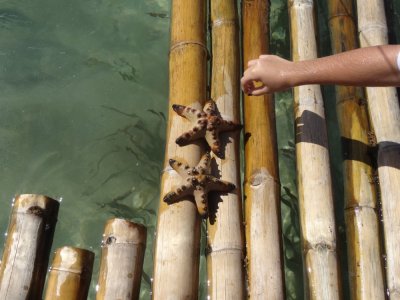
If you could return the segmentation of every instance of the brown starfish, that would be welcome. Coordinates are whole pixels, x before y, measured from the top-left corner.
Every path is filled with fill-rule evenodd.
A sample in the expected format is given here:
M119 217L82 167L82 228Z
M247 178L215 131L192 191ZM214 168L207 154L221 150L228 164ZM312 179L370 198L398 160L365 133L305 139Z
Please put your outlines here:
M182 185L173 191L166 194L163 199L166 203L170 204L178 202L182 198L193 194L199 214L203 217L207 217L208 208L207 205L207 195L209 191L230 192L236 188L234 184L221 180L211 175L210 174L210 167L211 157L209 151L203 155L199 163L194 168L175 159L170 159L169 162L170 166L183 178L184 182Z
M192 129L183 134L176 139L176 143L181 146L187 145L192 141L204 137L211 149L218 157L222 158L222 155L219 134L221 132L239 129L243 126L223 119L217 112L216 103L212 100L208 100L204 106L203 111L181 105L174 104L172 107L175 112L189 120L193 125Z

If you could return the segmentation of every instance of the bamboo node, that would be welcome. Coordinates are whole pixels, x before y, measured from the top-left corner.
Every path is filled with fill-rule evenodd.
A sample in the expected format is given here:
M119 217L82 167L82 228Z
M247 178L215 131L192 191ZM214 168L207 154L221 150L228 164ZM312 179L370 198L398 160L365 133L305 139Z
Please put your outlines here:
M386 24L382 23L380 24L375 24L371 25L359 26L359 34L363 34L370 31L377 30L382 30L386 35L387 33L387 28Z
M275 181L276 183L276 179L264 168L263 168L255 171L251 177L249 178L249 182L250 186L255 187L259 186L266 183L268 181Z
M205 44L201 43L203 42L194 41L186 40L188 41L183 41L173 44L170 48L169 53L171 53L175 50L182 48L189 45L196 45L201 47L205 52L207 57L211 57L210 56L208 49Z
M350 18L354 23L354 19L353 15L346 13L337 13L339 14L335 14L331 16L328 18L328 22L331 22L333 19L341 17L346 17Z

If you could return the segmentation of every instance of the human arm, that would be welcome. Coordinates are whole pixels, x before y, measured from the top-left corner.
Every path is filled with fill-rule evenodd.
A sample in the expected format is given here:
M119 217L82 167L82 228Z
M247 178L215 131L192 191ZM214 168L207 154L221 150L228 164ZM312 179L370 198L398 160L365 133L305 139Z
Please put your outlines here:
M311 60L292 62L273 55L262 55L257 59L249 61L247 70L245 71L241 80L242 89L246 94L258 95L280 91L296 86L308 84L331 84L361 86L400 86L400 45L383 45L356 49L338 54Z

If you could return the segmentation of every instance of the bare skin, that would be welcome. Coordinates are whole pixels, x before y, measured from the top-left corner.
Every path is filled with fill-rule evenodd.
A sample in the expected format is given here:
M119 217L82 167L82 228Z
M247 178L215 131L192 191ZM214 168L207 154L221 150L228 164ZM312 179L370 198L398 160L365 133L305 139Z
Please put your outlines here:
M281 91L297 86L308 84L331 84L361 86L400 86L400 71L397 62L398 56L400 52L400 45L384 45L357 49L326 57L311 60L295 62L289 61L274 55L261 55L258 59L250 60L241 80L241 85L244 92L251 95L259 95Z

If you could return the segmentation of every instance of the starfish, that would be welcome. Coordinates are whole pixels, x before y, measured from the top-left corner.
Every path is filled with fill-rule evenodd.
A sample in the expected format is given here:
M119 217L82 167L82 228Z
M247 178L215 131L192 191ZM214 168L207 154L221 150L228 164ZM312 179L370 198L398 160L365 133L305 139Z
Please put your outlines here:
M209 152L203 155L199 163L194 167L190 167L189 165L185 164L178 160L174 159L170 159L169 162L170 166L183 178L184 182L182 185L173 191L166 194L163 199L166 203L170 204L178 202L182 198L186 196L193 195L199 214L206 219L208 212L208 199L207 195L209 191L230 192L236 188L234 184L221 180L211 175L210 174L210 168L211 156Z
M188 145L192 141L204 137L213 152L220 158L223 156L220 143L219 134L221 132L234 130L242 128L242 125L229 121L223 119L217 112L216 103L212 100L208 100L204 106L203 111L181 105L174 104L172 107L174 111L191 122L193 126L192 129L184 133L176 139L176 143L180 146Z

